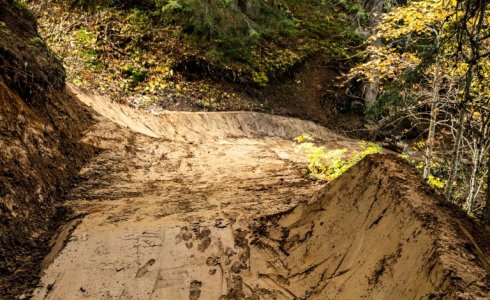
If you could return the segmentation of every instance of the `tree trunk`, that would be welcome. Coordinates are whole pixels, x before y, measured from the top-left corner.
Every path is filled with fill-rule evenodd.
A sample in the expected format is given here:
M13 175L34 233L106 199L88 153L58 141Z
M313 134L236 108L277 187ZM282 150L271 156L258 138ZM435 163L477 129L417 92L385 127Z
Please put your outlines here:
M479 173L481 159L480 158L480 151L479 147L475 145L475 147L472 160L472 166L473 164L472 171L470 177L469 189L468 196L466 201L467 211L469 214L473 212L477 192L478 190L477 186L478 184L478 179L477 177Z
M430 117L429 130L427 139L426 143L425 164L423 175L423 179L427 179L430 174L433 156L433 150L435 135L437 121L439 100L440 86L439 78L440 74L440 65L438 60L436 60L435 69L432 87L433 87L432 91L431 108Z
M486 199L485 218L485 223L486 225L490 225L490 157L488 157L487 160L487 170L488 168L487 175L487 184Z
M457 133L455 142L452 153L448 180L444 191L444 195L446 199L451 200L453 192L453 184L455 180L458 169L460 149L462 142L464 127L465 122L466 118L464 109L461 108L459 116Z
M424 170L423 173L423 179L427 179L429 177L431 169L433 154L433 150L435 134L436 129L437 117L437 104L433 100L431 107L430 119L429 130L427 139L426 143L425 164Z
M379 82L379 70L373 68L372 72L374 81L370 80L364 83L364 91L363 95L365 107L368 108L372 107L378 97L380 85ZM379 19L383 11L384 1L378 0L374 0L370 9L370 15L369 26L370 34L372 35L376 34L375 27L378 25ZM371 42L371 45L375 47L381 46L382 42L379 38ZM374 55L369 58L372 60L376 58Z
M373 106L378 96L379 92L379 70L375 69L376 70L373 70L374 77L374 81L369 81L365 83L364 99L364 103L366 108L369 108Z

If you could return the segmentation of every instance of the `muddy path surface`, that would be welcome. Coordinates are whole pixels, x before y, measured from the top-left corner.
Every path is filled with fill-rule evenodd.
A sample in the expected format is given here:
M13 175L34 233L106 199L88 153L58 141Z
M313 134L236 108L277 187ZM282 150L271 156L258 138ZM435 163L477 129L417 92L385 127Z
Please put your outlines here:
M412 168L401 159L389 154L367 157L336 180L326 185L308 179L299 172L307 156L297 152L293 138L305 132L315 136L326 148L353 151L362 147L359 141L341 137L314 123L285 117L249 112L203 113L168 112L156 114L145 113L72 88L79 99L93 111L96 122L83 136L82 142L100 150L80 171L62 206L73 213L51 241L51 251L44 259L41 281L32 299L312 299L490 299L490 234L457 208L450 205L426 186Z
M339 136L311 122L271 115L245 112L211 113L182 113L172 112L153 115L110 102L104 98L75 91L81 100L94 111L97 121L85 134L83 142L102 150L80 172L63 205L74 212L72 219L61 227L57 235L52 241L52 252L44 259L44 270L39 288L34 292L34 299L220 299L235 299L258 296L250 289L244 292L240 276L235 276L250 269L248 240L250 232L250 220L287 210L308 199L323 186L301 175L299 166L304 164L305 156L295 152L293 138L305 132L312 134L331 148L358 149L360 142Z

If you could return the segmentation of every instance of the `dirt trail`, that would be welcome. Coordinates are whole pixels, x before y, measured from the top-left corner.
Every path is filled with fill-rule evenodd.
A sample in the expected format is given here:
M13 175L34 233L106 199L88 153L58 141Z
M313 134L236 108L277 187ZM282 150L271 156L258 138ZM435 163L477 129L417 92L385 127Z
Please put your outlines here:
M432 195L407 165L390 155L368 157L326 188L301 176L296 165L305 162L294 150L292 138L304 132L312 133L331 148L357 149L360 143L336 135L310 122L258 113L167 113L152 115L76 91L81 100L97 113L97 123L85 134L84 143L102 149L81 171L64 204L76 213L52 241L52 251L45 259L41 283L34 293L34 299L369 299L489 299L488 255L490 247L488 234L454 208Z
M231 273L221 268L211 256L217 253L241 260L235 271L242 268L246 255L241 248L236 249L236 230L250 219L284 211L309 198L323 186L304 178L295 164L304 163L304 157L295 153L293 138L307 132L326 142L328 147L354 149L359 147L359 143L339 136L313 123L284 117L249 112L207 113L180 113L172 112L154 115L112 103L103 98L77 92L81 101L98 113L97 122L85 135L83 142L103 150L82 169L75 184L63 205L74 210L78 216L63 227L57 239L53 239L53 251L45 259L45 271L41 281L41 287L35 291L34 299L74 299L81 298L102 299L217 299L226 294L233 283Z
M93 109L98 123L85 133L84 143L102 150L81 171L63 205L74 211L74 216L62 227L52 242L52 251L44 260L44 271L39 288L35 290L33 299L381 299L488 299L488 256L490 244L486 233L454 208L446 206L429 192L407 165L388 155L368 158L326 188L301 176L297 166L304 158L294 151L293 137L305 132L313 134L331 148L357 149L360 143L336 135L310 122L258 113L165 113L153 115L110 102L103 98L75 91L80 100Z

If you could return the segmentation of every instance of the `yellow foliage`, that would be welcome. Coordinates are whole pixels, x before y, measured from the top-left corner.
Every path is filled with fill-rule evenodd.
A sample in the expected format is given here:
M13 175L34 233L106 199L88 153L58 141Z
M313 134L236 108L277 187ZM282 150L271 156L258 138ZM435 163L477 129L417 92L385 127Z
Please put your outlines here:
M374 154L382 152L382 148L378 145L373 143L361 142L360 145L361 151L355 151L347 157L347 149L343 148L330 150L326 150L325 147L318 146L311 141L315 140L309 135L303 134L297 138L298 143L297 150L298 152L305 153L308 157L308 165L304 172L316 179L321 180L331 181L337 178L368 155Z

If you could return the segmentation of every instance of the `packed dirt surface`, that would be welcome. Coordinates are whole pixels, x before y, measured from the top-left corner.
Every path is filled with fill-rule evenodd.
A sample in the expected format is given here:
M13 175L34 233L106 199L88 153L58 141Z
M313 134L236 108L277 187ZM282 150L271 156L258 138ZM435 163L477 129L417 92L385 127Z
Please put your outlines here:
M33 299L385 299L417 299L452 298L462 295L472 299L488 297L488 242L472 236L474 225L463 216L454 224L453 208L441 207L403 163L390 156L381 156L368 159L325 188L301 175L296 165L304 163L304 157L296 152L292 139L303 132L310 132L330 148L357 149L360 143L336 135L310 122L258 113L180 113L170 112L152 115L110 102L103 98L76 91L80 99L97 113L97 124L85 133L84 143L104 150L84 167L63 205L75 213L53 239L51 253L46 257L40 286L35 290Z
M184 113L169 112L153 115L112 103L108 99L78 92L80 99L97 113L97 124L84 134L83 143L103 150L82 169L74 186L67 196L64 205L75 212L71 222L62 227L58 240L53 240L53 251L45 260L46 270L42 280L43 287L36 291L34 299L73 299L84 297L99 299L123 296L135 299L151 297L162 299L178 299L188 297L192 281L222 282L219 288L206 282L202 287L203 298L216 299L227 292L226 273L210 274L206 262L211 253L217 252L220 247L233 247L233 230L237 222L284 211L309 198L323 186L303 176L297 164L305 165L306 156L296 152L293 139L304 132L308 132L331 148L359 149L360 142L341 137L311 122L271 115L245 112L213 113ZM219 232L211 232L210 228L217 228ZM197 231L197 240L191 241Z

